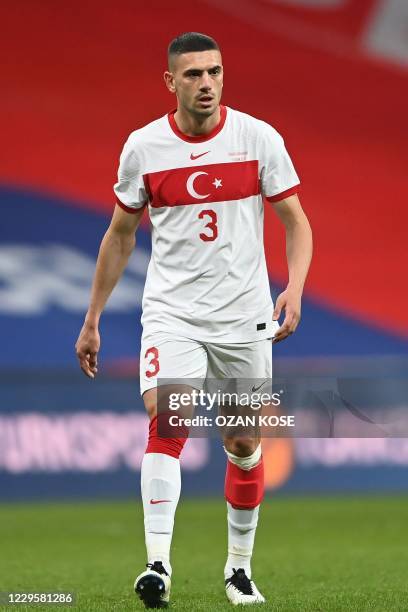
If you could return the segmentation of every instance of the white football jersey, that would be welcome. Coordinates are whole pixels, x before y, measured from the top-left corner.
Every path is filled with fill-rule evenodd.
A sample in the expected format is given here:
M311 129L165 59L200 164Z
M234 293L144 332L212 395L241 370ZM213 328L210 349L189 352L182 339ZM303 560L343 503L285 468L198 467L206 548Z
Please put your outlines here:
M247 342L272 337L279 325L272 320L273 309L263 245L263 199L278 201L296 192L299 180L281 137L271 126L244 113L222 106L220 122L212 132L203 137L189 137L178 129L173 112L131 133L121 155L117 182L114 187L118 203L129 214L147 205L152 226L152 251L144 290L142 322L145 334L164 331L206 342Z

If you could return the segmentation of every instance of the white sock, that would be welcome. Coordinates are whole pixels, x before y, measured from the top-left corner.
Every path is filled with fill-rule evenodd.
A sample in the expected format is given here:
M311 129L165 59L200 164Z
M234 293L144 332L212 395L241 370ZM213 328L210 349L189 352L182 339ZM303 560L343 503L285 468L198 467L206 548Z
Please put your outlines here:
M228 540L228 555L224 571L225 579L230 578L233 573L233 569L237 569L241 568L245 570L247 576L251 579L251 560L254 544L255 536L259 513L259 505L252 509L247 510L235 508L227 501ZM260 443L254 453L247 457L240 457L235 455L224 449L228 457L228 460L245 470L250 470L258 464L261 458L261 446Z
M233 573L233 569L243 568L250 579L251 577L251 560L259 512L259 506L249 510L235 509L227 501L228 539L228 555L224 571L225 579L230 578Z
M180 496L181 486L180 465L179 460L166 454L158 453L146 453L143 458L141 470L141 488L144 512L145 538L148 564L156 561L161 561L168 574L171 576L170 551L176 507Z

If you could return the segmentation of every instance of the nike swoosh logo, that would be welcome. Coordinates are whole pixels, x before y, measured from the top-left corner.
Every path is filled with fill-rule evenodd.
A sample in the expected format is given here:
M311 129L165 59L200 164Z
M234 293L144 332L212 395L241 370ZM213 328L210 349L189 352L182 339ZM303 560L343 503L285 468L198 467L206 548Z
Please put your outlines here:
M211 151L208 151L197 155L195 155L191 153L190 158L191 160L195 160L209 153Z
M171 502L171 500L164 499L162 500L155 500L151 499L150 502L150 504L156 504L168 502Z
M266 379L265 381L264 381L257 387L253 386L252 388L252 392L255 392L259 390L267 381Z

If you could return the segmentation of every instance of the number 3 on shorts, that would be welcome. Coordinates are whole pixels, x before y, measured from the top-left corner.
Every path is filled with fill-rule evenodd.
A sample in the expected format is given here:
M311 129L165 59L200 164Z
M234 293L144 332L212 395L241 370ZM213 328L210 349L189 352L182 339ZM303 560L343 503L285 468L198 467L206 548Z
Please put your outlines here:
M146 350L145 357L146 361L151 355L151 357L146 367L145 374L147 378L151 378L157 375L160 369L158 348L154 347L151 347Z

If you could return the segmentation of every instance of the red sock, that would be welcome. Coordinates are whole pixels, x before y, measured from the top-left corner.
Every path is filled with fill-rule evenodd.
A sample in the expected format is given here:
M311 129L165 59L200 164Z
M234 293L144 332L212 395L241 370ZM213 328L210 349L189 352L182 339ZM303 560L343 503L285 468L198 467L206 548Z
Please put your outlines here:
M264 471L262 456L260 461L256 466L249 470L245 470L234 464L228 459L225 480L225 498L234 508L241 509L250 509L254 508L260 504L264 495Z
M145 453L161 453L166 454L178 459L187 440L189 432L188 428L184 426L171 426L168 419L172 413L166 412L155 416L150 422L149 427L149 435L147 447Z

